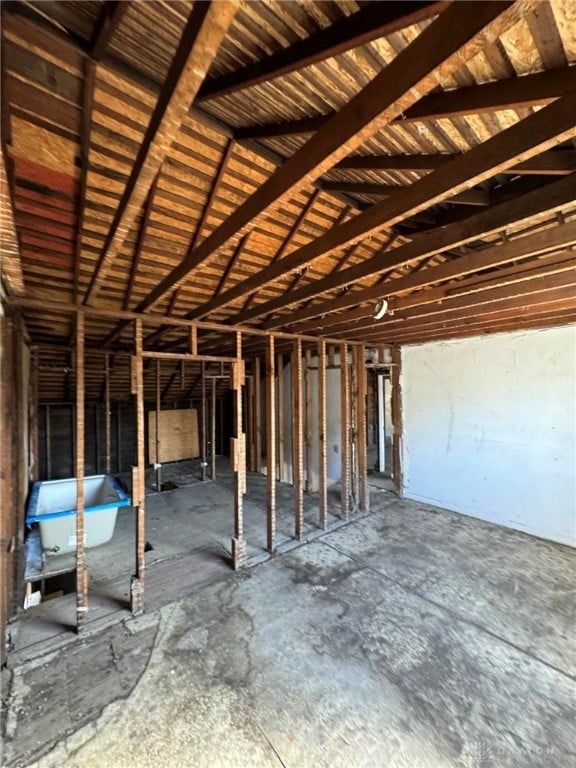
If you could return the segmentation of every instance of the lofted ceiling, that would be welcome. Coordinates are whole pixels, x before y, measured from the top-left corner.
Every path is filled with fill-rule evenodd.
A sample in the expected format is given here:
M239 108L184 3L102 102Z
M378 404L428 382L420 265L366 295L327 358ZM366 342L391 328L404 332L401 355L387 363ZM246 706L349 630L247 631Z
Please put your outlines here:
M576 241L576 6L572 0L497 2L357 2L346 0L258 0L253 2L41 1L2 3L2 239L3 293L24 305L27 334L42 351L44 392L64 397L74 316L57 308L79 304L111 311L109 316L89 319L88 345L120 355L131 347L132 329L112 312L130 311L381 344L399 344L571 322L576 319L574 248ZM163 326L145 339L149 349L185 350L188 333ZM203 351L226 354L227 338L215 332L202 335ZM381 321L373 320L374 303L386 296L390 309ZM190 384L176 368L163 373L187 391Z

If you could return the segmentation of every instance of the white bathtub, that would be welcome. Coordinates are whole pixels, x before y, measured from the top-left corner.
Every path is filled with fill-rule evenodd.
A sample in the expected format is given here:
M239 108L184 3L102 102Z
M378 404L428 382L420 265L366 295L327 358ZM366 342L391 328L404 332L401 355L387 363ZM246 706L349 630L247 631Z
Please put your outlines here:
M74 551L76 547L76 500L77 484L75 478L59 480L36 482L33 486L28 505L26 521L28 525L35 523L39 524L43 552L48 555L59 555ZM95 547L112 539L119 507L131 505L130 498L126 495L113 476L109 475L88 476L84 480L84 505L85 523L84 544L86 548Z

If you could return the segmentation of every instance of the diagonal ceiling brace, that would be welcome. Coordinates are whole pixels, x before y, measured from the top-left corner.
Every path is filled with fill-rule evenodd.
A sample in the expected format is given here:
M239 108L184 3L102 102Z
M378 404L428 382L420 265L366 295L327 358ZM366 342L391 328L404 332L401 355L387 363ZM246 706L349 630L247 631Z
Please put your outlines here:
M238 0L213 0L209 3L195 3L185 28L139 152L95 269L92 281L85 295L84 304L91 304L97 296L144 202L156 175L171 146L207 72L231 24L238 7Z

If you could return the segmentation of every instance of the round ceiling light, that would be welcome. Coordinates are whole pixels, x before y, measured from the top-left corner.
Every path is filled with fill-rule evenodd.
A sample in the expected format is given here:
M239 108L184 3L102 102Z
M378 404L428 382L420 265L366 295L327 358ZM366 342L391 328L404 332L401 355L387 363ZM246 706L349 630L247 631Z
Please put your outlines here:
M388 303L387 299L381 299L376 303L374 310L373 317L375 320L379 320L383 318L386 312L388 307Z

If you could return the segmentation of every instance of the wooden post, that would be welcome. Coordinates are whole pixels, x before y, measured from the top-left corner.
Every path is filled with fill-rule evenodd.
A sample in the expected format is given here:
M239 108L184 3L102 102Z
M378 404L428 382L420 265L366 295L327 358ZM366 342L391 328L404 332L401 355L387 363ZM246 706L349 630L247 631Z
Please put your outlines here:
M216 480L216 410L217 406L216 391L216 385L217 381L214 377L212 380L211 397L211 470L210 475L212 480Z
M327 529L328 522L327 511L328 507L327 500L327 415L326 392L326 341L320 340L318 344L318 431L319 453L319 522L320 526L323 530Z
M160 493L162 484L161 481L160 452L160 431L159 426L161 403L160 383L161 379L160 361L158 358L155 362L156 384L156 408L155 431L155 458L156 490Z
M352 363L349 369L350 383L350 432L351 454L351 496L353 503L352 511L357 511L359 499L359 478L358 455L358 424L357 420L358 412L358 392L357 369L357 357L356 348L352 347Z
M253 391L254 399L253 403L254 415L254 433L255 463L254 468L256 472L262 472L262 407L261 384L261 361L258 356L254 361L253 372L253 378L254 382Z
M266 373L266 445L267 467L267 548L270 553L274 553L275 549L276 527L276 404L275 381L275 339L272 335L267 338Z
M116 431L117 453L117 472L121 472L123 467L122 460L122 412L121 403L122 402L118 401L116 407L117 420L116 423Z
M281 483L285 481L285 452L284 429L284 388L283 373L284 367L282 354L278 354L276 367L278 379L277 384L278 395L277 399L278 429L278 479Z
M85 318L83 312L78 312L76 326L76 358L75 362L76 374L75 445L76 506L76 629L79 634L84 630L86 614L88 610L88 571L85 560L84 477L85 435L85 390L84 367L85 335Z
M232 463L234 471L234 535L232 541L232 557L234 570L245 564L246 554L246 543L244 539L243 522L243 495L245 491L246 477L246 437L242 430L242 388L245 381L244 362L242 358L242 332L236 332L236 362L232 364L232 387L234 391L234 424L235 436L232 441L231 452Z
M356 422L357 454L359 497L359 507L362 512L369 512L369 495L367 471L367 406L366 401L367 389L365 357L365 346L357 346L355 350L357 396L356 401Z
M46 405L45 410L45 445L46 467L46 479L52 479L51 445L51 418L50 405Z
M348 365L348 345L344 342L340 347L341 397L341 509L341 515L343 519L348 519L349 513L350 489L351 485L350 470L350 383Z
M303 463L303 415L302 356L302 339L297 339L294 343L294 349L292 355L292 413L293 475L294 495L295 537L300 540L303 535L303 474L304 470Z
M312 365L311 350L307 348L305 354L306 369L305 376L305 442L306 464L306 489L307 493L312 493L312 374L311 369Z
M38 481L40 470L39 463L39 409L38 386L38 373L39 359L38 350L35 350L31 359L30 384L30 406L29 411L30 427L30 459L29 464L31 481Z
M394 428L392 442L392 473L395 491L398 495L402 495L403 486L402 463L401 458L402 422L402 404L400 379L401 371L401 352L400 348L396 346L391 346L391 357L392 361L391 370L391 381L392 391L391 412L393 427Z
M252 361L251 369L251 374L247 380L246 391L246 427L247 455L248 469L253 472L255 468L255 456L254 401L254 361Z
M190 327L190 352L193 356L197 356L198 352L197 343L197 328L195 325Z
M207 429L206 406L206 386L205 363L203 360L201 363L201 480L205 481L206 477L207 457Z
M133 613L139 613L144 610L145 544L145 453L144 438L145 434L144 421L144 398L142 344L142 320L138 318L135 322L134 337L134 354L131 360L132 393L136 395L136 459L137 463L132 470L132 483L133 505L136 509L136 572L131 581L131 609Z

